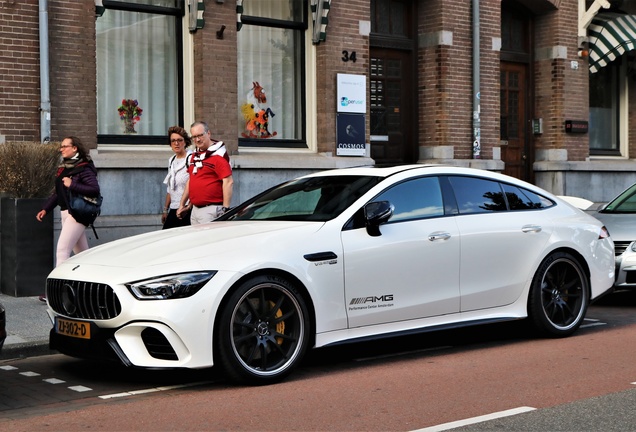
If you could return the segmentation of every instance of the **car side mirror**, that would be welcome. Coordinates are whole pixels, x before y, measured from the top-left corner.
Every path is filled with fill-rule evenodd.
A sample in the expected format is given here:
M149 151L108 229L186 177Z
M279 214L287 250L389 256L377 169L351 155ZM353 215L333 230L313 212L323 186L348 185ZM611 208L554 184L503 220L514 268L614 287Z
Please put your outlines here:
M364 210L365 224L367 231L370 236L380 236L381 234L379 227L382 224L387 222L393 214L394 206L388 201L370 202L364 206Z

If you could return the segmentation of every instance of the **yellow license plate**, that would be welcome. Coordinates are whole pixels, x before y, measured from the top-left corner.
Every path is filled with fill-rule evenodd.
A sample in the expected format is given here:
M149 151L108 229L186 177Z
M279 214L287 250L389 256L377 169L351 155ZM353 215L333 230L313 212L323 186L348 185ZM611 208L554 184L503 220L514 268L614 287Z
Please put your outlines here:
M62 335L85 339L90 339L90 325L89 323L65 319L61 318L57 318L56 331L57 333Z

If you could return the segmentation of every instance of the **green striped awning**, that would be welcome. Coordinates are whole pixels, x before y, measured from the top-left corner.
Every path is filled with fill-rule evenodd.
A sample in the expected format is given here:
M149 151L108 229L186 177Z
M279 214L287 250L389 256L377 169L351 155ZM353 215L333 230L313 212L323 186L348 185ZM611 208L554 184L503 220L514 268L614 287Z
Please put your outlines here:
M328 16L330 9L331 0L310 0L311 11L314 31L312 40L314 44L316 44L326 40L326 30L328 22ZM236 3L237 22L236 23L238 32L242 29L243 0L237 0Z
M589 55L589 69L591 73L594 73L628 51L636 49L636 16L609 12L604 12L596 15L588 27Z
M326 30L328 23L328 15L330 8L331 0L311 0L311 10L314 29L312 41L316 44L326 40Z

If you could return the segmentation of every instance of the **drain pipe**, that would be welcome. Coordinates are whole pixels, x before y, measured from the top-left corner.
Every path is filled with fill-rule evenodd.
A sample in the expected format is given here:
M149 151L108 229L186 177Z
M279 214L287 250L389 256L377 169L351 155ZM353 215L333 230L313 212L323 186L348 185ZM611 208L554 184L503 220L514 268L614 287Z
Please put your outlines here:
M40 138L42 143L49 142L51 133L51 115L49 79L49 40L48 17L48 4L47 0L39 0L39 17L40 71L41 100L40 103L40 121L41 131Z
M479 6L479 0L472 0L473 49L473 60L472 64L473 72L473 146L472 155L473 159L480 159L481 144L480 141L481 137L480 118L480 29Z

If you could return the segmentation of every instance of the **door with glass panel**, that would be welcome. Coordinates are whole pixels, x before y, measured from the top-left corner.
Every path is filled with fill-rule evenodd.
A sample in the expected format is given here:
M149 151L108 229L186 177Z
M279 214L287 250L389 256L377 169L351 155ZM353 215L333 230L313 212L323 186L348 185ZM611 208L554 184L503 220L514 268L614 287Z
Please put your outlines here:
M371 0L370 63L369 69L370 101L370 134L371 156L377 164L416 162L418 157L416 138L416 74L413 61L415 54L416 2L400 0Z
M413 157L412 144L413 126L411 121L412 111L411 92L413 88L411 78L410 54L387 49L375 49L372 54L370 67L371 145L371 156L378 163L389 163L414 162Z
M523 64L502 62L500 72L500 135L501 157L505 165L504 173L516 178L527 180L528 163L527 146L526 140L527 136L526 101L526 74L527 66Z

